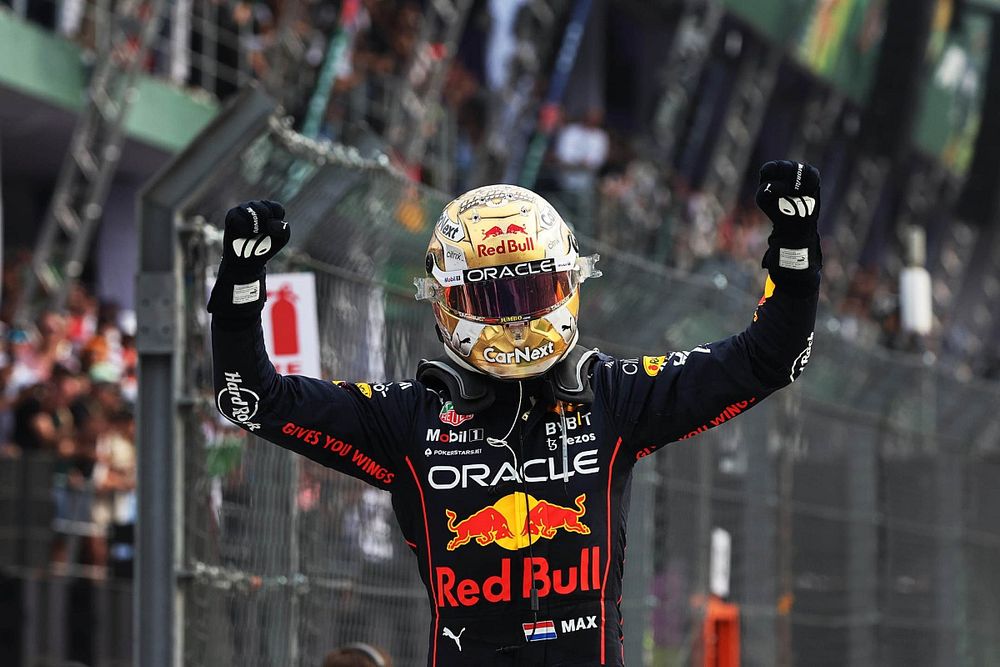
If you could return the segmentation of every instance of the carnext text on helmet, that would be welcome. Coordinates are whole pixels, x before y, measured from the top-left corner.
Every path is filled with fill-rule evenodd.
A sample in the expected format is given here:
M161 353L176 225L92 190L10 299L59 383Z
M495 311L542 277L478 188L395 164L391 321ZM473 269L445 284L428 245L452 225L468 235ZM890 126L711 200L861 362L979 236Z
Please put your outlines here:
M487 361L492 363L513 364L521 362L536 361L544 358L554 353L554 343L550 342L537 348L528 347L520 348L516 348L511 352L506 352L498 351L493 347L486 348L483 352L483 358Z

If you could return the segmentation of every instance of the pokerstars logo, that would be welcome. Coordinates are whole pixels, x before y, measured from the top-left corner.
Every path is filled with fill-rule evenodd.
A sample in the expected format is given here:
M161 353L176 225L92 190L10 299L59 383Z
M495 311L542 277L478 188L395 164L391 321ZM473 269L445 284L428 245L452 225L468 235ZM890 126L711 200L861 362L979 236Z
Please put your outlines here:
M486 361L491 363L506 364L513 364L537 361L553 354L554 352L554 343L550 342L539 347L535 348L529 346L521 348L516 348L510 352L499 351L492 347L486 348L483 352L483 356Z

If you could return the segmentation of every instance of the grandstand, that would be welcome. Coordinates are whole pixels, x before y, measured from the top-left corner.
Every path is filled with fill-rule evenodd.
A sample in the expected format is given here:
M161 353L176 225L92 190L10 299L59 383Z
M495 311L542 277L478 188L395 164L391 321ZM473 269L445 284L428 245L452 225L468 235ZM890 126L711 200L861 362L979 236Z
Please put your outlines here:
M429 309L412 298L431 230L452 195L488 182L517 183L543 194L576 229L586 252L599 251L604 277L583 288L581 343L620 356L690 348L744 328L760 293L770 223L753 203L760 163L785 155L821 169L824 273L815 347L801 382L729 425L667 448L636 467L623 601L628 665L1000 665L1000 417L1000 317L994 307L1000 284L1000 6L995 0L137 0L0 0L0 219L3 229L2 358L0 362L0 655L11 665L319 665L330 650L360 640L384 650L396 666L425 664L427 599L387 494L272 446L220 419L216 411L205 300L218 263L225 211L237 202L267 197L284 202L295 234L277 270L313 275L319 375L369 383L411 377L419 359L441 355Z

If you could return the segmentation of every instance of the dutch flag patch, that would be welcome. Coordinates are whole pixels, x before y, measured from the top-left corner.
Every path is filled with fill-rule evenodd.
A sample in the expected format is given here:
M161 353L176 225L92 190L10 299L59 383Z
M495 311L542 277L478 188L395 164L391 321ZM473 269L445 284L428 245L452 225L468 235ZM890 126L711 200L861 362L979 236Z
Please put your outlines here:
M536 623L523 623L522 626L527 641L539 641L556 639L557 637L554 622L550 620L545 621L540 621Z

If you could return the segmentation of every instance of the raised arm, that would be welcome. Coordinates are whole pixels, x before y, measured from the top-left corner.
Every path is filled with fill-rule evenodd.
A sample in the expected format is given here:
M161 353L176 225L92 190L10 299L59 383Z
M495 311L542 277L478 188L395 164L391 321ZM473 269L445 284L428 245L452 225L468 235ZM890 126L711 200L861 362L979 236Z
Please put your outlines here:
M265 264L290 240L283 208L275 202L255 201L231 209L227 214L223 258L207 309L212 313L213 366L217 408L234 424L267 440L381 488L390 489L400 469L397 454L411 427L416 388L410 383L380 384L375 392L370 385L331 382L299 376L279 376L265 352L260 316L266 297Z
M757 203L775 224L762 265L768 272L764 291L748 328L735 336L686 351L626 360L607 360L595 368L595 386L622 432L623 440L639 458L670 442L691 437L719 425L757 405L768 395L794 381L808 362L812 347L822 260L816 224L820 206L819 174L812 166L784 161L766 163L761 171Z

